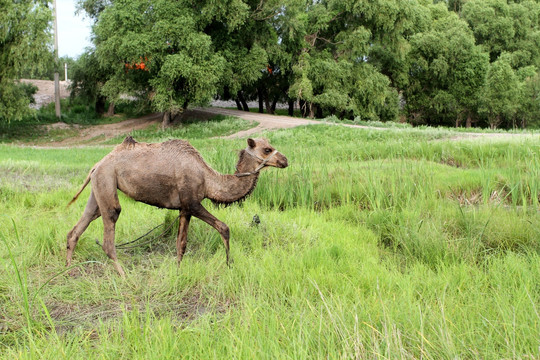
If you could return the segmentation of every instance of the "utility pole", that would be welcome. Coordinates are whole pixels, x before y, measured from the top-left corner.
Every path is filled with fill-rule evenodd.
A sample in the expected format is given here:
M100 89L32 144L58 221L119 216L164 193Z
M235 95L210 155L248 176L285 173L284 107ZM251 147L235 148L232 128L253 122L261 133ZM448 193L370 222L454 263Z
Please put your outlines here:
M56 117L59 118L61 117L60 106L60 91L59 84L58 61L58 45L57 10L57 5L56 0L53 0L54 14L54 41L55 63L54 83L55 89L55 107Z

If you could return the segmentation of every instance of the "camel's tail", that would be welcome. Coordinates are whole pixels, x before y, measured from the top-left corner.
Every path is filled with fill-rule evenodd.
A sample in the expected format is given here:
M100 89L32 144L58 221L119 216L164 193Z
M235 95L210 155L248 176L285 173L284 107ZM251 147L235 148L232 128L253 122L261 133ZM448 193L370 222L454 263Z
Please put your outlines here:
M88 175L79 191L77 193L68 204L67 207L68 207L76 201L79 196L88 184L90 182L91 176L95 169L95 168L96 167L92 168Z

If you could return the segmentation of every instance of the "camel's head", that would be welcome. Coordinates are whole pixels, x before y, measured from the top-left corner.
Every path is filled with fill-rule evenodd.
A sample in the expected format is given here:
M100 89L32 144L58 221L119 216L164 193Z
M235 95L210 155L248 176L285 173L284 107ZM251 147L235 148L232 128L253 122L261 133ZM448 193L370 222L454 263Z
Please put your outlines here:
M279 168L286 168L288 165L288 161L286 157L275 149L269 142L267 139L257 138L259 139L253 139L249 138L247 141L248 147L246 150L248 153L256 157L263 162L264 166L271 166Z

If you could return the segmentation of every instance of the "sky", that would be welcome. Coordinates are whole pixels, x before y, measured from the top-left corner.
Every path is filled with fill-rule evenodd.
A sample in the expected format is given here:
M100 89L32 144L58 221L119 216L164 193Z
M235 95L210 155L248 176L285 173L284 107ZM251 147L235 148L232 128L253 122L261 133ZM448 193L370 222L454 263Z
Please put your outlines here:
M58 28L58 43L59 57L68 56L72 58L76 58L84 52L85 48L92 45L90 40L91 28L91 20L87 17L80 15L75 15L76 5L76 0L56 0L57 4Z

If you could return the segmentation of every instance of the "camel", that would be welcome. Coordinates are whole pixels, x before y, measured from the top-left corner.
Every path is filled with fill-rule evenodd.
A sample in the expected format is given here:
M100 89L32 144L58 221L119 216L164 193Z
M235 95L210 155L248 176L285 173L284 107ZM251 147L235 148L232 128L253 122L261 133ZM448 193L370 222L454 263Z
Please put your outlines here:
M179 228L176 242L177 256L177 263L180 264L186 248L188 227L192 216L197 217L216 229L221 236L225 247L227 264L229 264L229 227L206 210L201 203L206 197L216 203L229 204L243 200L254 190L261 170L268 166L283 168L288 166L288 159L272 147L266 139L247 139L248 147L240 152L235 174L223 175L212 169L203 159L197 150L185 140L172 140L161 143L141 143L128 136L98 163L93 166L81 188L67 206L75 202L86 186L91 182L91 192L83 214L80 219L67 235L67 252L66 267L71 265L73 253L80 237L92 221L101 216L104 223L103 250L112 261L118 273L124 278L125 274L118 261L114 244L115 226L121 211L117 189L133 199L156 207L179 210Z

